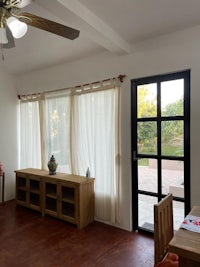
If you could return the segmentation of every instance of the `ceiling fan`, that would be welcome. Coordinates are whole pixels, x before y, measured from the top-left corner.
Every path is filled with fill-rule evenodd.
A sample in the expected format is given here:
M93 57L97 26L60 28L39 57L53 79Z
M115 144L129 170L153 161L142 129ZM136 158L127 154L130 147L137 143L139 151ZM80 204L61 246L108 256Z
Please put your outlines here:
M26 6L30 4L33 0L0 0L0 43L1 47L6 48L10 48L15 47L14 38L19 38L23 37L26 33L28 28L27 24L28 25L47 31L63 37L72 40L76 39L79 35L80 31L74 29L53 21L28 13L22 12L21 14L21 9Z

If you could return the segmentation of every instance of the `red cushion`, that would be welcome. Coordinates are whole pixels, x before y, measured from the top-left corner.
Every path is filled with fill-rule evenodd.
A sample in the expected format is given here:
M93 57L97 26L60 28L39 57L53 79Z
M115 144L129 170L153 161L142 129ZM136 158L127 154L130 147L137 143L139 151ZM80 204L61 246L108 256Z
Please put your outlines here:
M166 257L164 261L168 260L171 261L178 261L178 255L174 253L169 252Z
M178 267L179 265L178 259L178 255L173 253L168 253L164 260L163 261L158 263L155 267Z

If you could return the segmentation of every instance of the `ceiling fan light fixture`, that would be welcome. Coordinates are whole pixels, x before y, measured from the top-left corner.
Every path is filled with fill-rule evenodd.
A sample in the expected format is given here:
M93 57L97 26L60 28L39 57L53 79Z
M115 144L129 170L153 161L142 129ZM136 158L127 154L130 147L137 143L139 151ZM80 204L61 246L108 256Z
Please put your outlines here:
M19 38L23 37L26 33L28 28L27 24L18 20L16 17L15 17L12 16L7 19L7 24L12 33L13 37L18 39Z
M1 27L0 30L0 43L3 44L7 44L8 42L7 36L6 33L6 29L3 27Z

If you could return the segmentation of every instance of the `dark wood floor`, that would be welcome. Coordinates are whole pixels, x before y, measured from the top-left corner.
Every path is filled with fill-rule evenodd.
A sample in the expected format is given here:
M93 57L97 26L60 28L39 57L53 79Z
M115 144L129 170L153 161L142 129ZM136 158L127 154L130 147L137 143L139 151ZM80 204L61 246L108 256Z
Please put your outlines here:
M74 226L67 223L47 216L43 217L38 213L16 205L14 201L10 201L4 206L0 206L0 267L80 267L135 267L153 267L153 261L154 245L152 237L147 236L137 233L133 233L108 226L98 222L95 222L83 229L79 230Z

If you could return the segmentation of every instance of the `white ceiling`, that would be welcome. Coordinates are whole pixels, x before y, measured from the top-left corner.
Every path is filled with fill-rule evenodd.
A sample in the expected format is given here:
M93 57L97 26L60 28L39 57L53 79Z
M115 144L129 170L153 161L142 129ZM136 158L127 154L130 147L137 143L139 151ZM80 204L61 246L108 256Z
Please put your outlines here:
M15 40L16 48L0 50L0 70L13 74L20 74L49 67L51 66L70 62L93 55L103 53L107 51L118 55L131 53L136 45L140 42L162 35L198 25L200 25L200 0L117 0L36 0L22 10L49 19L80 30L80 37L72 41L48 32L35 28L29 26L28 32L23 38ZM2 60L3 53L5 60Z

